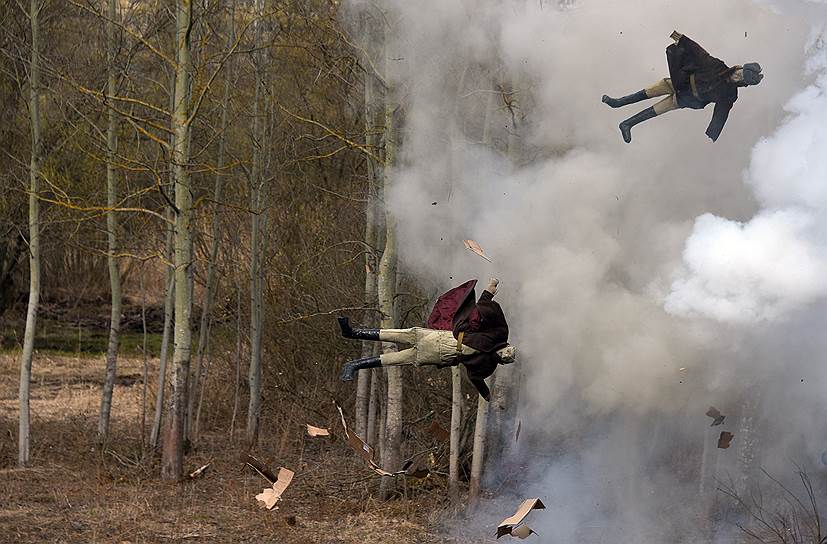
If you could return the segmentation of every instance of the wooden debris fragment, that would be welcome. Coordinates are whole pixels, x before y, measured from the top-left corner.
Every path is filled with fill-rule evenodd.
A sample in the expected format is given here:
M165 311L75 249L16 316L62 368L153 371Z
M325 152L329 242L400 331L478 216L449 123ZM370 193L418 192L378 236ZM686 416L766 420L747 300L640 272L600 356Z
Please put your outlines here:
M270 488L266 488L254 498L264 504L260 505L270 511L274 508L284 492L290 484L294 476L294 472L288 469L281 467L277 478Z
M533 499L527 499L522 502L515 513L515 514L505 519L498 525L496 537L498 539L507 534L512 535L516 527L521 535L525 529L519 529L518 527L529 513L532 509L545 509L545 506L538 497ZM531 534L530 532L524 536L515 535L524 538Z
M308 435L312 437L329 436L330 434L329 430L325 428L316 427L310 424L306 424L307 430Z
M719 410L714 407L710 406L705 415L706 415L714 420L710 426L715 426L720 425L723 423L726 416L721 414Z
M205 465L202 466L189 474L189 479L194 479L199 477L203 475L206 470L211 466L212 462L210 462Z
M474 253L486 260L492 263L492 260L486 255L484 251L479 244L475 241L467 238L464 242L465 247Z
M728 449L733 438L734 434L723 430L720 434L717 447L721 449Z

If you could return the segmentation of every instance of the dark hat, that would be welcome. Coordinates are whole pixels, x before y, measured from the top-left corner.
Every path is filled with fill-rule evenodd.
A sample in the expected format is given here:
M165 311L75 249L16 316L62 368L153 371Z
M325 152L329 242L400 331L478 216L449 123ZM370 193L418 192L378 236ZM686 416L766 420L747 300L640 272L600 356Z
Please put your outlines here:
M761 65L755 62L743 64L743 80L746 85L756 85L765 77L761 73L762 70Z

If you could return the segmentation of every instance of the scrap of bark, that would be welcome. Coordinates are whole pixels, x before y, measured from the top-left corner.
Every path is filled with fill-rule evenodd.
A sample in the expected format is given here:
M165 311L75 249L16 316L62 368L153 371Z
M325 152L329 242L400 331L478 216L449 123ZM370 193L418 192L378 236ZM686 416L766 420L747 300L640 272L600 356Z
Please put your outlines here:
M406 472L403 470L392 472L388 472L375 462L375 450L360 437L349 429L346 423L341 407L335 405L339 412L348 445L362 458L375 473L381 476L397 476Z
M316 427L310 424L306 424L307 430L308 435L312 437L329 436L330 434L329 430L325 428Z
M520 525L520 526L512 528L510 532L510 535L517 538L524 539L533 534L538 534L526 525Z
M522 502L515 513L515 514L505 519L498 525L496 537L498 539L507 534L513 534L514 528L520 524L532 509L545 509L544 505L539 498L534 498L532 499L527 499Z
M726 416L721 414L719 410L714 407L710 406L706 413L707 416L712 418L714 420L710 426L716 426L722 424Z
M465 247L484 259L492 263L492 260L486 255L484 251L479 244L475 241L467 238L464 242Z
M517 442L519 438L521 430L521 420L518 420L517 426L515 434L515 442Z
M199 477L211 466L212 462L211 462L204 465L189 474L189 479L194 479Z
M245 462L246 465L251 467L263 477L272 485L276 483L278 479L278 477L260 461L251 455L247 455Z
M261 506L268 510L272 510L280 499L284 492L290 484L294 476L294 472L283 467L279 469L278 477L271 487L265 489L259 494L255 496L256 500L263 503Z
M450 433L435 420L432 420L426 431L439 441L445 442L449 441L450 437Z
M720 434L717 447L721 449L725 449L729 448L731 442L735 434L723 430Z

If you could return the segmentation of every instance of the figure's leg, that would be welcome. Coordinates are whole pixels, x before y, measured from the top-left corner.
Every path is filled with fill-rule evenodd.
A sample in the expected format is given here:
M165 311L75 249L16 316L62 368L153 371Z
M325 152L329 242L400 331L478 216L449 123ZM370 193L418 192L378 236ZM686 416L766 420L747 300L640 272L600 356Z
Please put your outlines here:
M602 101L611 107L616 108L641 101L651 98L675 93L674 92L670 79L665 78L646 88L635 93L619 98L613 98L603 94Z
M342 381L351 381L359 370L384 366L393 366L414 365L417 361L417 349L413 347L406 349L395 352L385 353L377 357L369 357L346 362L342 368L342 372L340 377Z
M404 344L412 346L416 343L416 328L408 328L406 329L381 329L379 332L379 340L386 342L392 342L398 344Z
M642 122L653 118L658 115L662 114L677 108L677 103L674 95L670 95L651 107L646 109L620 123L619 127L621 131L624 140L627 144L631 142L631 131L632 127Z
M342 336L346 338L365 340L370 340L379 341L379 329L353 329L347 316L337 317L338 323L340 327Z

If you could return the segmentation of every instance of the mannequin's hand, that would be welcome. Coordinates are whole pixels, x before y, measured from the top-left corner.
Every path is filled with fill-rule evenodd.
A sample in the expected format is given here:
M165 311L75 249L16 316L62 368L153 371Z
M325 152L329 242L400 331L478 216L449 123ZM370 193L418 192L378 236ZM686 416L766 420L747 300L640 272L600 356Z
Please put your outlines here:
M489 292L493 295L496 294L499 282L500 281L496 278L491 278L489 281L488 285L485 290Z

